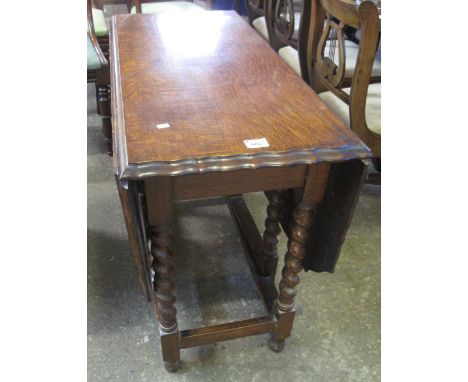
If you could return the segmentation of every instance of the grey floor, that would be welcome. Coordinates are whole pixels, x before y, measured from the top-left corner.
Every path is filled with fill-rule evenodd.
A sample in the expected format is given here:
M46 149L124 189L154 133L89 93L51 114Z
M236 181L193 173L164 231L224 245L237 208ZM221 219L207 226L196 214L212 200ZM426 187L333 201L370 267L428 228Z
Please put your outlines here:
M167 373L162 366L159 339L152 306L146 302L138 287L133 261L129 251L126 230L113 177L112 158L107 156L100 128L101 122L96 112L94 85L88 84L88 372L88 381L325 381L380 381L380 187L368 185L364 186L335 274L302 273L297 298L297 313L293 331L282 353L276 354L268 348L266 334L181 351L182 367L174 374ZM185 329L257 316L264 313L262 305L255 293L247 266L240 252L241 248L227 209L219 204L206 207L178 207L174 230L180 240L172 245L176 254L177 284L176 292L179 328ZM246 198L258 225L262 228L267 201L262 194L249 194ZM280 239L280 253L285 254L286 240L284 234Z

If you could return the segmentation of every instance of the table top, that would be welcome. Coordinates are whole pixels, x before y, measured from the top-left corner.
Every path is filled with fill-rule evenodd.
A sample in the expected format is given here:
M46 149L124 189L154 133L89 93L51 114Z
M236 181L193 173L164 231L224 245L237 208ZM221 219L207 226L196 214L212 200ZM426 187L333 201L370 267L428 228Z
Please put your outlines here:
M337 117L328 108L305 82L297 76L253 29L233 11L210 11L191 14L131 15L118 15L113 17L111 24L111 60L112 118L114 142L114 166L119 179L136 179L158 175L178 175L194 173L333 161L370 157L370 151L350 129Z

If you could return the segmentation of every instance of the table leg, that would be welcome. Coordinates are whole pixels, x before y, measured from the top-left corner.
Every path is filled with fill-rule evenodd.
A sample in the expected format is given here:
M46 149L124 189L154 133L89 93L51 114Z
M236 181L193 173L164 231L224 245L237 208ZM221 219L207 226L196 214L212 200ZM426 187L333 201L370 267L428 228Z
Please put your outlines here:
M175 284L174 270L172 266L172 261L173 255L170 249L170 227L172 216L171 181L170 178L164 178L147 181L146 186L148 216L151 238L152 242L151 247L151 251L153 259L152 266L155 273L154 282L154 301L156 313L159 323L159 328L164 365L167 371L174 371L178 369L180 365L180 353L179 334L177 325L174 290Z
M263 267L262 271L266 273L261 276L273 276L273 281L275 276L278 262L278 236L281 231L280 224L280 215L282 207L282 196L280 191L271 191L269 194L269 204L267 208L267 217L265 221L265 230L263 236L263 248L262 252L263 258Z
M307 240L308 230L312 222L313 212L316 205L322 200L324 192L326 188L329 170L329 165L325 164L318 164L309 167L303 193L302 200L295 210L293 218L293 224L287 252L285 256L285 264L282 271L282 278L279 285L279 295L275 303L275 312L277 323L269 343L270 348L275 352L279 352L283 350L285 343L285 338L289 337L291 332L295 314L295 297L297 293L296 288L300 280L298 274L303 269L302 260L305 256L305 245Z

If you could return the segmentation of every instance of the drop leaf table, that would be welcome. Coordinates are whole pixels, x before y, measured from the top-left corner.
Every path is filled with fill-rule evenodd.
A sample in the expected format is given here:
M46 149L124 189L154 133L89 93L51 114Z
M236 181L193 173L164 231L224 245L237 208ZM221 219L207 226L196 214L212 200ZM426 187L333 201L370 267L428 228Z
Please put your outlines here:
M294 73L250 26L233 11L210 11L196 14L118 15L113 17L110 30L112 115L115 175L139 280L148 300L153 300L159 325L163 361L167 370L174 371L180 366L180 349L257 334L271 333L270 348L279 352L292 329L299 272L304 268L316 271L333 271L353 210L371 153L358 137L341 122L309 87ZM260 296L269 312L268 316L195 329L179 330L176 316L171 244L178 237L171 237L172 205L179 201L210 198L225 196ZM269 201L263 237L259 232L242 197L243 193L265 191ZM273 283L278 260L277 242L281 226L290 239L278 291Z

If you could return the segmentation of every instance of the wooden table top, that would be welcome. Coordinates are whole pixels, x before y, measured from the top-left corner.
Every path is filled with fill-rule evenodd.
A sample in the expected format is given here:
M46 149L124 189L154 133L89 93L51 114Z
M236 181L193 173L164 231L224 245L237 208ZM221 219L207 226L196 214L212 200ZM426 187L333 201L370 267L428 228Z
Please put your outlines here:
M116 172L120 179L135 179L157 175L173 175L308 163L370 157L370 151L358 138L283 61L257 33L233 11L197 12L195 18L189 14L135 15L118 15L113 17L111 25L111 61L112 116L114 143L114 160ZM263 138L267 141L268 147L248 148L244 140L257 140Z

